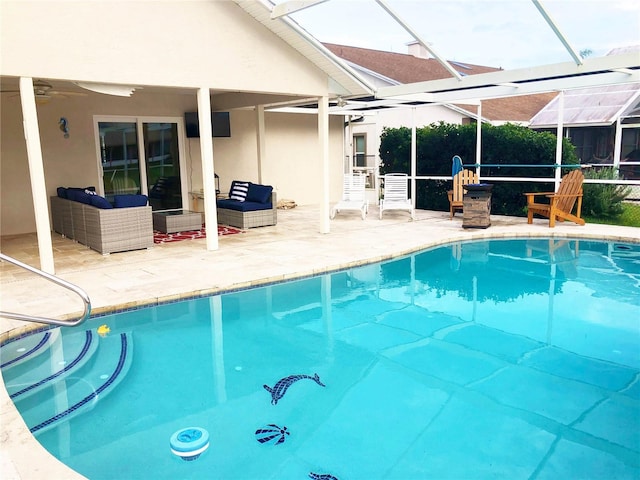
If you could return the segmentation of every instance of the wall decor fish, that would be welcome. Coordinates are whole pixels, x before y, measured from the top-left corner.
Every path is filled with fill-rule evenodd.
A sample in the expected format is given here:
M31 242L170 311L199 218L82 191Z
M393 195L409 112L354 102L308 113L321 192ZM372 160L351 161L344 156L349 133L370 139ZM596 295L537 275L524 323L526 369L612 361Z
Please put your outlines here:
M311 472L309 474L309 478L313 479L314 480L338 480L338 478L332 475L328 474L318 474Z
M258 442L263 443L274 443L275 445L283 443L285 441L286 435L291 435L287 430L287 426L280 427L274 424L270 424L265 427L256 430L255 435Z
M263 387L272 395L272 399L271 403L275 405L285 394L288 388L294 383L300 380L305 379L310 379L315 381L319 386L326 387L321 381L317 373L313 377L308 375L293 375L283 378L277 382L273 388L272 388L265 384Z

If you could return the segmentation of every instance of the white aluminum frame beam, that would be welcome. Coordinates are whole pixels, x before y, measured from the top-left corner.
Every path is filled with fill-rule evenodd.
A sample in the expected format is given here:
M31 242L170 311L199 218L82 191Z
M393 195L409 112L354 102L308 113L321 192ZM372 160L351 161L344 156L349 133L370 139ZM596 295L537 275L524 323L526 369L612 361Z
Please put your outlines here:
M552 19L550 15L543 6L539 0L532 0L533 3L558 38L565 47L577 65L582 65L583 63L582 59L579 54L573 48L557 26L556 22Z
M453 79L444 79L383 87L379 88L376 95L377 99L395 99L399 101L412 101L450 103L463 102L467 100L496 98L613 84L640 82L640 63L637 52L588 59L581 65L576 65L572 62L568 62L524 69L492 72L466 76L460 81Z
M429 45L429 43L422 39L418 33L412 28L394 11L391 8L384 0L374 0L417 41L457 80L462 80L462 75L456 70L440 55Z
M271 19L274 19L297 12L315 5L325 2L329 0L290 0L281 3L274 6L271 15Z

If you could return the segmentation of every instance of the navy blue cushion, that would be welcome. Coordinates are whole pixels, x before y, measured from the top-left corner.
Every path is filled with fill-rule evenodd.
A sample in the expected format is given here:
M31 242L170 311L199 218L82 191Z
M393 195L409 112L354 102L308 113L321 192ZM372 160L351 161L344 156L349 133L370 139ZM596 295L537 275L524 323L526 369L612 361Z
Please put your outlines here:
M69 188L67 191L67 199L90 205L91 203L91 199L93 195L90 195L84 192L84 190L77 189L73 189Z
M93 195L88 194L85 192L79 192L78 195L77 200L82 203L85 204L90 205L91 203L91 199Z
M122 195L114 195L114 208L138 207L147 205L148 199L146 195L137 194L126 194Z
M246 201L241 202L236 200L228 199L217 200L217 207L222 208L244 212L248 211L267 210L272 208L271 202L267 203L252 202Z
M267 185L263 185L251 183L247 192L246 201L262 203L266 203L270 201L272 191L274 187Z
M96 189L95 186L88 186L86 187L68 187L67 190L68 191L72 190L77 191L82 191L84 192L85 190L94 191L94 193Z
M67 198L67 188L63 187L58 187L57 190L57 196L61 198Z
M109 201L105 198L101 196L97 195L91 195L90 198L91 205L98 208L103 209L109 209L113 208L113 207Z
M67 189L66 194L66 198L70 200L77 201L77 197L81 191L72 189Z

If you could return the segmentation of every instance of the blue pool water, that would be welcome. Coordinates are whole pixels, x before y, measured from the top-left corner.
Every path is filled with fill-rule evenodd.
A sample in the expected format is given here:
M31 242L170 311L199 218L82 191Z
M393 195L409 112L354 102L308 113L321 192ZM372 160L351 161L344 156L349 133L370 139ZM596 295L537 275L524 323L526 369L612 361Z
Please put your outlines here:
M78 328L53 329L4 343L0 349L5 385L35 436L53 455L90 479L398 479L513 479L640 479L640 245L578 240L523 239L454 243L390 261L295 281L99 317ZM187 462L171 452L170 439L197 440L208 445L197 459ZM96 332L102 324L110 329L103 337Z

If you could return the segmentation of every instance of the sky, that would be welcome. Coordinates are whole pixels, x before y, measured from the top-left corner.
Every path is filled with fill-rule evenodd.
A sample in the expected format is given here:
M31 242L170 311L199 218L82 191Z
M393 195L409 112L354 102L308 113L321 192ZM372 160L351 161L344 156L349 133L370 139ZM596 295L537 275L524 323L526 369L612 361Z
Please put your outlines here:
M514 69L572 61L571 56L531 0L385 0L392 10L403 20L444 59L473 64ZM613 48L640 45L640 0L539 0L575 52L591 51L590 58L606 55ZM328 0L290 15L294 20L320 41L399 53L407 53L407 43L413 40L410 34L373 0ZM285 0L273 0L278 4Z

